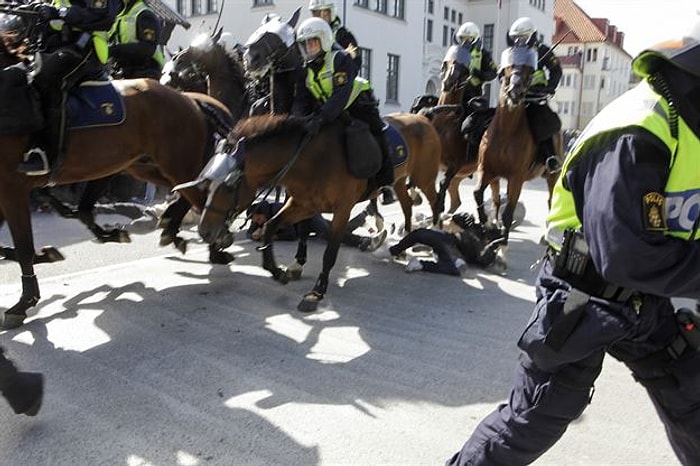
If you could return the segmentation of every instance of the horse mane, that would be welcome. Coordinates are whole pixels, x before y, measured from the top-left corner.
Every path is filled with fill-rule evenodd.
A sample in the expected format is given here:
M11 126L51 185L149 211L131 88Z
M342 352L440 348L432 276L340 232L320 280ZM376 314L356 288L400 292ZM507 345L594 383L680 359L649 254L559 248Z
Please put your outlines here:
M267 115L256 116L240 120L230 135L229 140L237 140L244 136L248 143L262 142L283 134L293 133L302 135L305 119L296 116L267 114Z
M235 50L229 51L224 48L221 44L215 44L220 47L229 65L229 69L231 69L233 73L233 78L237 85L241 86L242 88L246 87L245 69L244 68L241 55Z

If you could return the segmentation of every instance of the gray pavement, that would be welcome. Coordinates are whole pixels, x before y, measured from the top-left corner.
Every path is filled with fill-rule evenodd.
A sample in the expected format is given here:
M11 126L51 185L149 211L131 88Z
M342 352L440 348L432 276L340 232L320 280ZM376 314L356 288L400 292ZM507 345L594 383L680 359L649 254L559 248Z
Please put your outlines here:
M0 342L23 368L45 372L47 382L45 403L37 418L18 417L0 401L0 465L440 465L459 448L482 417L507 398L517 351L515 343L529 317L534 300L532 264L543 251L538 244L546 212L546 194L543 182L530 183L521 197L527 207L527 219L512 235L507 276L474 269L464 278L404 272L402 266L378 255L342 247L327 296L319 312L307 315L294 310L302 294L312 287L321 264L323 243L312 241L303 280L278 286L260 266L260 255L249 241L239 241L230 250L238 254L230 266L210 266L206 249L191 231L193 243L186 255L155 248L158 234L134 235L131 245L98 245L81 228L53 216L36 217L38 244L56 243L67 256L66 262L37 266L43 298L22 329L0 332ZM678 465L651 404L624 366L608 357L589 410L536 465ZM0 302L4 309L19 298L19 270L15 264L0 262ZM284 263L292 259L295 244L276 243L277 258ZM389 221L399 222L398 205L383 207ZM469 183L462 187L466 210L473 210ZM0 243L9 243L7 230L1 230Z

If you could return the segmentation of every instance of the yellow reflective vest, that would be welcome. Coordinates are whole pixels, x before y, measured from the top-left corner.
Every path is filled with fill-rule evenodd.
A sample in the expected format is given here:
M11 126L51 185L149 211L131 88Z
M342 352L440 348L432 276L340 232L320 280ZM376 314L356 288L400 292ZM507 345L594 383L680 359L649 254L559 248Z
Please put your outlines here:
M546 237L549 244L556 249L560 248L564 230L568 228L581 229L581 222L576 213L572 194L563 184L564 175L575 160L594 142L603 134L630 127L644 128L665 144L672 155L670 161L670 173L661 199L655 199L654 204L663 205L663 212L659 212L662 224L659 229L667 235L684 239L689 239L700 204L700 141L682 118L678 116L678 136L676 140L671 133L668 102L650 86L647 81L643 81L633 89L624 94L603 109L584 130L565 160L561 175L554 188L551 208L547 218L547 232ZM700 239L700 231L696 231L694 240Z
M94 48L97 58L102 64L106 64L109 56L109 53L107 39L107 31L92 31L91 34ZM52 5L58 9L71 7L70 0L53 0ZM72 28L77 31L81 30L78 28Z
M124 11L118 15L116 20L109 33L110 40L116 44L126 44L138 42L137 35L137 30L136 25L138 17L142 12L149 9L142 1L136 1L128 11ZM162 68L165 63L165 57L161 46L157 45L154 53L152 57L158 64Z
M324 64L316 74L310 67L307 70L306 85L312 95L318 100L325 102L332 95L333 89L334 63L334 59L338 51L332 51L325 54ZM344 107L345 110L352 104L360 93L371 88L370 82L361 77L357 76L354 80L350 97Z

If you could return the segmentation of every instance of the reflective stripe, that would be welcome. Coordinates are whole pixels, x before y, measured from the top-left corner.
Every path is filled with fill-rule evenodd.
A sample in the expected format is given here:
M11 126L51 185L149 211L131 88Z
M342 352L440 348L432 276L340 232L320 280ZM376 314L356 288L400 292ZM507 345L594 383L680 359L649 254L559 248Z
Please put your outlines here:
M334 59L338 51L326 53L324 64L317 74L310 67L307 69L306 86L314 97L324 103L332 95L333 89L334 63ZM354 79L352 91L347 103L344 107L345 110L352 104L360 93L371 88L369 81L358 76Z

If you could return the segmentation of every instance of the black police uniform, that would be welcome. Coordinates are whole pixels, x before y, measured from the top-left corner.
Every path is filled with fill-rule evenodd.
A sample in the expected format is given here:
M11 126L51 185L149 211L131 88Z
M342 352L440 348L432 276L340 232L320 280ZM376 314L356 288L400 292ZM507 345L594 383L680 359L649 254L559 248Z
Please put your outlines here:
M375 177L379 186L387 186L393 184L393 167L383 134L383 128L384 124L379 114L377 103L372 91L362 91L347 109L344 109L350 97L353 87L353 83L358 71L350 54L342 50L337 50L334 60L334 72L333 91L326 101L321 103L313 96L306 86L306 72L300 74L296 89L296 95L292 113L299 115L313 115L319 126L334 121L346 111L352 116L368 123L370 130L379 143L382 153L382 167ZM305 66L317 73L324 65L325 53L321 53L318 57Z
M630 289L640 292L628 299L591 298L578 308L579 318L568 330L557 322L573 323L568 319L561 320L567 301L576 295L568 282L554 275L552 256L545 260L536 280L537 305L518 344L522 352L516 369L515 383L508 401L483 420L459 453L448 461L447 465L522 465L531 463L552 446L564 433L571 422L580 416L591 400L593 384L600 373L606 352L626 364L636 380L646 388L664 425L673 450L683 465L700 465L700 353L683 341L670 297L700 298L700 243L667 236L650 222L644 206L647 193L664 193L674 157L665 143L641 126L629 126L598 133L587 140L578 159L568 167L562 181L572 195L592 262L604 281L624 287L624 298ZM678 112L700 140L700 100L690 97L700 95L700 85L676 69L668 71L670 82L674 83Z
M110 38L109 55L115 62L115 68L121 72L120 77L127 79L138 78L145 78L160 79L162 67L154 57L162 32L162 21L150 9L146 9L137 15L136 24L136 41L131 43L118 43L117 39ZM125 5L123 11L129 11L137 0L130 0ZM118 25L115 25L113 36L119 34ZM117 22L121 21L118 17Z

